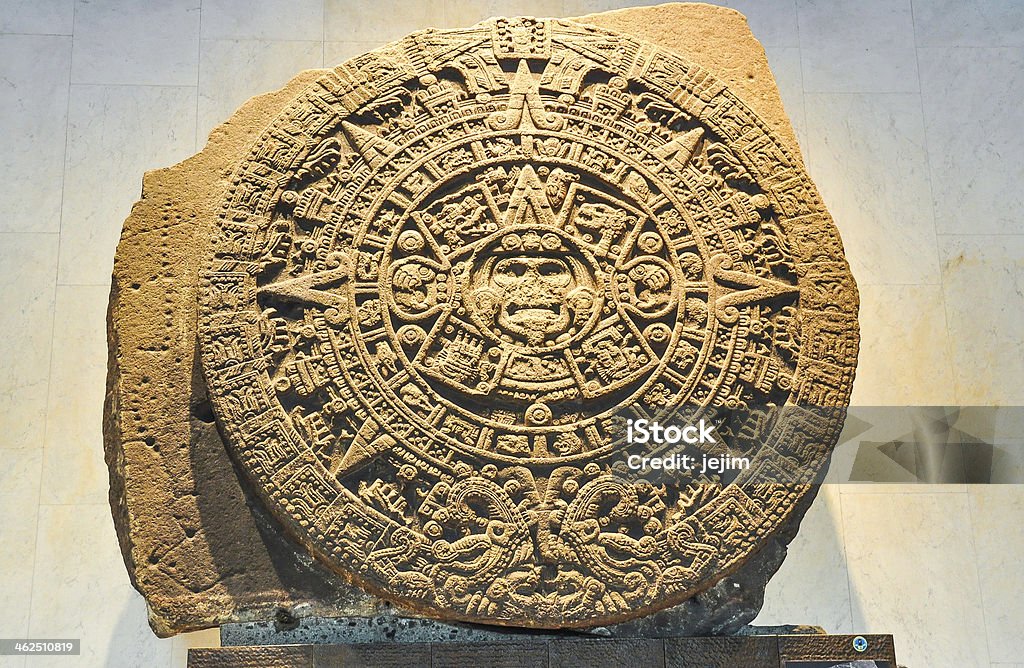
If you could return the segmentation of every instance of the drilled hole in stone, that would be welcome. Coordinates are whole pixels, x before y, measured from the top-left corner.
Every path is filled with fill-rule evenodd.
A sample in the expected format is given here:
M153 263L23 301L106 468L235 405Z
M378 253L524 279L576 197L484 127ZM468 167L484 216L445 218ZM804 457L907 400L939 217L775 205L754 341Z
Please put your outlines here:
M202 402L195 404L192 409L192 413L195 418L205 423L211 424L214 423L215 419L212 407L209 401L202 401Z

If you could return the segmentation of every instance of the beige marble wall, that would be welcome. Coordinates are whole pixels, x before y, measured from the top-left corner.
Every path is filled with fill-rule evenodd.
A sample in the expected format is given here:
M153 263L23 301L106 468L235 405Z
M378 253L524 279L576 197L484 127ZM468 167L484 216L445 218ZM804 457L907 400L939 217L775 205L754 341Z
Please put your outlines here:
M105 359L103 316L112 258L121 222L138 196L141 172L182 159L202 146L209 131L250 95L277 87L300 69L332 64L425 25L455 26L498 14L578 15L627 5L613 0L474 1L470 0L162 0L0 0L0 195L0 326L8 335L0 339L0 469L0 636L82 637L82 657L51 662L0 656L0 666L184 666L186 648L217 643L215 631L158 641L146 629L143 603L127 582L108 515L99 431ZM1024 5L1016 0L733 0L766 48L811 171L835 217L861 288L864 344L853 400L857 404L1024 404L1024 214ZM1015 666L1024 660L1024 576L1020 568L1024 487L928 487L840 485L824 487L779 575L770 584L759 623L816 623L832 631L892 632L903 663L912 666ZM1021 433L1004 426L998 461L1021 468ZM849 465L849 451L841 449L836 466Z

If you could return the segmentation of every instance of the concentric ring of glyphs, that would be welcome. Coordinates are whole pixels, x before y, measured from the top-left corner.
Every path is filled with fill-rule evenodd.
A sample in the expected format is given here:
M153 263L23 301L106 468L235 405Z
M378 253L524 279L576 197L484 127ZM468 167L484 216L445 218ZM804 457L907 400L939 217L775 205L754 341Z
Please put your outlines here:
M848 399L857 352L856 293L837 234L806 175L760 120L710 74L662 49L619 35L557 20L499 19L461 31L426 31L345 63L313 84L281 114L242 159L216 225L202 288L201 349L210 392L225 440L271 510L318 558L371 591L441 617L537 626L605 624L675 604L738 568L782 522L828 459L842 415L822 410L779 412L751 432L723 430L724 453L746 455L754 464L744 471L647 480L622 469L627 454L647 451L623 440L624 419L665 417L684 405L711 419L716 408L795 405L842 408Z

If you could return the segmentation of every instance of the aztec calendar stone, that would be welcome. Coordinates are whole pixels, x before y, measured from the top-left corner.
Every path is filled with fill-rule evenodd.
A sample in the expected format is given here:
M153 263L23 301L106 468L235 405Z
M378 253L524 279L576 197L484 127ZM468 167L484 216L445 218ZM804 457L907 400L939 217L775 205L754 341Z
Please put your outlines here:
M338 66L304 90L254 143L230 180L201 279L200 341L203 364L218 424L233 457L276 519L320 561L368 591L430 616L534 627L584 627L621 621L683 602L737 569L784 523L827 466L849 398L857 354L856 289L833 224L797 157L722 82L673 52L621 35L562 20L495 19L465 30L423 31ZM714 443L660 447L676 452L747 460L746 468L637 472L626 465L631 455L655 456L659 446L629 442L629 420L680 421L716 424ZM749 411L739 423L724 420L729 411Z

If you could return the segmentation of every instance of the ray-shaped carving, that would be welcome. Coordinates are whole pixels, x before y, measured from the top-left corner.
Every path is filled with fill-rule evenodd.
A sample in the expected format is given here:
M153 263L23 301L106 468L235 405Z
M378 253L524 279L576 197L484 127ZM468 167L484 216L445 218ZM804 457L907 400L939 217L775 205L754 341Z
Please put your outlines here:
M342 121L342 128L348 140L352 146L366 161L374 170L384 164L388 157L398 152L399 148L388 140L346 121Z
M525 224L550 226L555 224L554 214L544 185L531 165L526 165L520 173L502 221L502 227Z
M734 323L738 318L739 308L782 297L796 297L799 293L798 287L745 272L732 270L732 260L728 255L718 254L709 260L713 278L719 287L733 287L734 291L719 295L715 302L715 316L724 323Z
M341 293L328 288L333 287L349 278L350 267L346 261L339 267L311 274L283 280L263 286L258 290L261 296L265 295L284 301L306 305L337 309L341 313L347 312L349 305Z
M697 150L704 133L703 128L698 127L674 138L669 142L653 151L654 155L664 160L673 162L679 167L684 167L692 158Z
M367 465L372 459L393 448L397 443L395 439L382 430L379 424L372 419L367 419L359 429L349 446L340 457L332 460L330 470L335 476L342 477Z
M506 111L494 112L488 119L489 126L495 130L525 129L532 128L548 130L560 130L565 122L559 114L547 111L540 96L538 83L531 72L526 60L521 59L511 83L511 93Z

